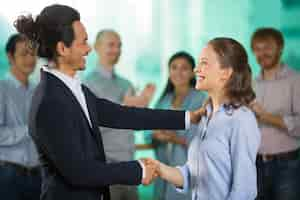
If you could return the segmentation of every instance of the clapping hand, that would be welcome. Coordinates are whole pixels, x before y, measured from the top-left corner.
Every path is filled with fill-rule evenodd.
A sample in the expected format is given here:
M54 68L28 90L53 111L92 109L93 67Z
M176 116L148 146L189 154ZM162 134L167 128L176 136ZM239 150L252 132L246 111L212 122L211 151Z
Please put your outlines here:
M147 107L150 102L154 94L155 90L155 85L151 84L147 84L145 88L143 90L140 95L136 96L131 94L129 96L129 94L124 96L123 103L124 105L138 107Z
M263 116L266 112L265 110L260 103L259 103L255 100L253 101L249 104L249 106L251 109L255 114L259 121L260 121Z

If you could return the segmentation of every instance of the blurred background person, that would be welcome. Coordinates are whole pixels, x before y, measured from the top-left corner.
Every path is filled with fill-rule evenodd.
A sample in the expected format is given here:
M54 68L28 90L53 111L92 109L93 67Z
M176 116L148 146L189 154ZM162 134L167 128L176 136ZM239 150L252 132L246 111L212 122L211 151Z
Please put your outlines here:
M168 61L169 76L167 85L159 101L156 106L156 108L165 109L186 110L193 110L201 106L205 98L205 94L195 90L196 79L193 71L195 67L195 61L191 55L183 51L175 53ZM152 136L153 146L155 149L155 154L157 159L172 166L182 165L186 162L188 145L192 136L191 131L181 131L159 130L153 132ZM174 187L159 179L155 183L154 193L155 197L154 199L161 200L178 200L191 199L190 194L181 194L176 192Z
M290 67L281 62L281 56L283 52L284 44L284 38L279 30L272 28L260 28L255 31L252 37L251 42L252 50L261 69L260 75L256 78L255 87L257 98L252 104L252 108L257 117L262 135L262 140L257 161L258 177L258 200L264 200L268 199L277 200L284 200L282 199L294 200L299 199L300 195L298 188L300 184L300 162L298 158L299 153L300 121L300 76L290 69Z
M84 82L98 97L105 98L117 103L130 106L143 107L147 106L150 101L155 89L154 85L149 84L141 93L140 95L135 95L134 88L130 81L116 74L114 69L119 60L121 53L121 47L122 45L120 36L116 31L109 29L104 29L98 33L96 39L94 47L98 57L97 65L92 72L87 75ZM101 130L106 157L108 162L112 162L129 161L134 159L135 146L134 141L134 132L131 130L120 130L103 127L101 127ZM110 186L111 198L113 200L138 200L137 188L135 186L119 185Z
M29 109L35 85L30 81L29 77L32 73L34 71L37 59L36 49L32 49L29 42L26 37L20 34L12 34L8 40L5 48L10 65L10 70L2 80L0 80L0 195L1 199L18 200L38 200L40 195L41 187L41 183L40 164L38 160L38 155L34 144L28 132L28 119Z

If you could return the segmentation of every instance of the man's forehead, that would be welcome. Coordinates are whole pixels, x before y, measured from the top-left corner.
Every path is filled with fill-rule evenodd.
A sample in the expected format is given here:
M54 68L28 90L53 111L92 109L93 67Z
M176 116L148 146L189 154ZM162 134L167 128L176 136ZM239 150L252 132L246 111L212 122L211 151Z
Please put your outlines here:
M75 34L80 34L87 37L87 34L85 26L79 21L74 21L73 26Z
M255 39L253 44L256 45L262 45L269 44L273 44L275 43L276 45L276 40L272 37L271 36L269 37L259 38Z

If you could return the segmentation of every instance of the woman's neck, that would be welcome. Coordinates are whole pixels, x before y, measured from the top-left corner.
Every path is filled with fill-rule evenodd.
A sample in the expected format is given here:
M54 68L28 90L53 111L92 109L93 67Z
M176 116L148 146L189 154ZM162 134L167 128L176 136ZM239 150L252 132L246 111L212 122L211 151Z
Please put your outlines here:
M183 97L187 96L187 93L188 95L190 89L189 85L187 86L179 86L175 87L174 92L175 96L174 94L175 98L179 97Z
M182 104L186 96L188 95L190 88L189 86L181 86L179 87L175 87L174 92L174 97L172 103L173 107L175 108L179 108Z
M225 96L224 92L220 91L216 91L214 92L209 92L208 95L210 96L212 105L212 113L214 113L218 111L220 109L221 105L228 101L228 100Z

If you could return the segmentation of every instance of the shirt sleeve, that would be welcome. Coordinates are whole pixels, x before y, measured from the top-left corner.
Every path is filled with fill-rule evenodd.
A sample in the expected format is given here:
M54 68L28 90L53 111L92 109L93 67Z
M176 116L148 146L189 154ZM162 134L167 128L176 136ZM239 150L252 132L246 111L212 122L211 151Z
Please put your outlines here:
M176 190L177 192L186 194L189 190L189 188L190 174L189 169L187 164L183 165L185 166L181 166L175 167L180 170L180 172L184 178L183 188L182 186L182 188L178 187L176 187Z
M254 115L249 111L242 115L238 116L235 122L233 127L233 131L230 140L230 148L231 162L233 173L232 179L232 184L228 200L252 200L256 198L257 192L256 167L256 157L257 153L260 143L260 139L261 135Z
M12 126L8 126L6 123L7 120L5 115L6 111L5 112L6 108L5 97L4 92L2 87L0 87L0 146L9 146L14 145L18 143L23 140L24 140L24 138L28 137L28 129L27 125Z
M144 170L146 170L145 166L142 161L138 160L138 162L140 165L142 169L142 179L146 178L146 171Z
M293 83L291 89L292 94L291 105L291 113L286 115L283 115L283 120L288 130L288 134L295 137L300 137L300 76L297 76L293 81Z
M191 112L187 111L185 113L185 130L188 130L190 127L191 122L190 121L190 113Z

